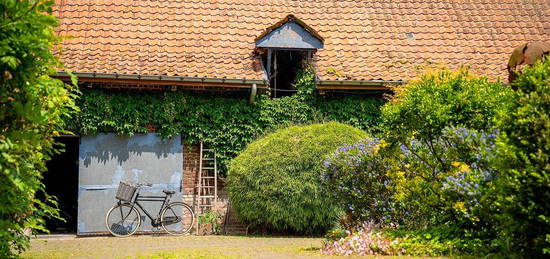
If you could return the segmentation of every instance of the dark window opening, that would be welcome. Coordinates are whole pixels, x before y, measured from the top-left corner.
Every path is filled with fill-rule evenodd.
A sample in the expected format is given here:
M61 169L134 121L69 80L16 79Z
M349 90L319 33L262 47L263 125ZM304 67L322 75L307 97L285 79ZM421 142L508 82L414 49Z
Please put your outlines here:
M78 193L78 171L79 137L61 137L56 139L56 142L64 144L64 151L58 154L53 155L51 160L47 162L47 170L43 175L43 181L47 195L54 195L57 199L60 215L65 221L57 219L46 219L46 228L52 233L76 233L77 229Z
M295 79L298 71L303 67L304 63L308 60L311 55L311 50L301 50L267 49L262 55L263 64L270 81L271 97L276 98L286 96L291 96L297 92L294 85Z

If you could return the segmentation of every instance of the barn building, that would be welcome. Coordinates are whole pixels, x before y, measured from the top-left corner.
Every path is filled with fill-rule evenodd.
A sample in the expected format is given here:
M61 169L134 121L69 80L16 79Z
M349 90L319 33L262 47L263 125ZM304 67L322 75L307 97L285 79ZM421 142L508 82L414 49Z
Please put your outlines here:
M486 0L482 1L400 0L317 0L313 1L283 0L252 1L248 0L114 0L57 0L54 15L60 19L59 34L65 37L59 55L67 70L75 74L81 88L105 91L182 92L199 95L231 93L232 97L254 102L258 95L267 95L271 98L283 98L294 94L293 81L304 59L312 64L315 70L315 92L321 95L343 95L378 96L392 87L415 78L420 67L428 64L446 66L454 70L464 64L474 73L494 80L507 79L506 65L512 49L525 42L550 40L550 2L546 0ZM177 191L177 197L193 205L198 212L210 205L224 215L229 211L223 185L201 179L218 171L217 165L209 160L216 151L197 141L189 144L179 135L163 138L156 133L155 125L151 125L149 132L128 136L109 131L60 138L67 150L53 158L44 181L49 192L59 197L63 216L68 219L67 223L49 222L52 231L72 231L82 235L105 233L103 218L106 212L115 202L114 194L120 180L152 182L153 186L147 191L160 194L164 188ZM57 77L69 81L69 75L61 69Z

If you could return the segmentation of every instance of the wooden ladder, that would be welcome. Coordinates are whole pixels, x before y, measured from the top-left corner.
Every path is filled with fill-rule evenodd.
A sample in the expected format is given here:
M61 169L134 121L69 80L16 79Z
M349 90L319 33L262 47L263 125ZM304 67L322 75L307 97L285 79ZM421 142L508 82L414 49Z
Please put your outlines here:
M198 196L197 205L198 209L196 215L206 212L208 210L216 211L217 191L217 180L218 176L217 167L217 163L214 150L205 148L203 143L201 141L200 146L200 151L199 172L197 190L197 198Z

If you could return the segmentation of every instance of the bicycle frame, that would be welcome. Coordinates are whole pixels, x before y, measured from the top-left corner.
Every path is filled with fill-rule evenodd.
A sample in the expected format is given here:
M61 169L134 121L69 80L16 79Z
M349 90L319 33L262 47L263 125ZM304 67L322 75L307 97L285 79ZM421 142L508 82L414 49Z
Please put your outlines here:
M160 219L162 211L165 207L165 206L169 204L172 194L165 194L165 196L140 196L140 191L139 188L135 196L130 203L132 207L136 207L135 204L142 211L144 212L147 217L151 220L151 224L153 227L157 227L160 223ZM159 210L158 214L156 218L153 218L149 212L138 202L140 201L162 202L163 202Z

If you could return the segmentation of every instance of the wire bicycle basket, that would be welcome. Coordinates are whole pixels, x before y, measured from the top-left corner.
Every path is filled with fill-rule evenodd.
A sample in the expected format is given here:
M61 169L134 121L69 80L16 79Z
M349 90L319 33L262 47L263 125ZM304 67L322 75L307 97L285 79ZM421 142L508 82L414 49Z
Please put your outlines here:
M131 201L137 189L137 187L130 184L126 182L121 181L119 184L116 194L116 198L122 201L129 202Z

